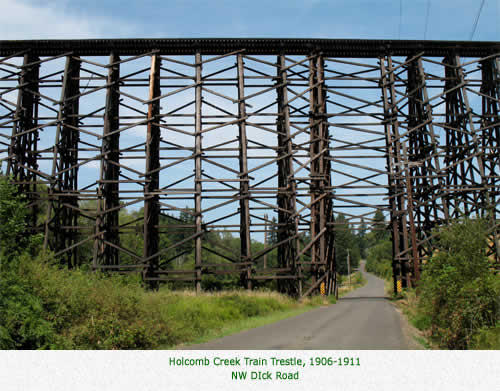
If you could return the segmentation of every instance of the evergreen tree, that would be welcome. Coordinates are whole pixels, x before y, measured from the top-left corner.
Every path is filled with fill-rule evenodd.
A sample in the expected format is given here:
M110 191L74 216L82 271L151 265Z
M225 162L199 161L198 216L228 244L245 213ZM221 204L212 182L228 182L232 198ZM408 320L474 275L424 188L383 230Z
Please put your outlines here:
M194 225L195 223L195 217L191 214L193 210L187 207L181 211L178 219L171 218L167 218L167 224L173 226L173 228L176 228L175 225L184 226L193 225L193 228L187 227L179 227L175 229L169 231L168 238L171 243L177 243L194 234L195 230ZM192 240L186 242L182 245L176 248L177 253L181 253L183 252L192 250L194 245L194 241Z
M335 219L335 246L337 266L338 272L345 275L348 271L347 257L349 251L349 256L351 268L351 273L353 269L358 267L360 256L360 251L358 246L357 235L355 235L352 228L349 224L347 218L342 214L338 214Z
M377 210L374 216L374 221L375 221L374 225L373 236L375 242L378 242L389 239L390 234L388 230L387 231L387 226L385 222L384 223L385 219L383 212L379 210Z
M364 221L364 219L362 219L360 225L358 229L357 240L359 250L361 259L365 259L366 257L366 252L368 245L366 236L367 226Z
M270 223L268 223L267 238L267 242L268 246L275 245L278 241L278 232L277 221L275 216L274 215Z

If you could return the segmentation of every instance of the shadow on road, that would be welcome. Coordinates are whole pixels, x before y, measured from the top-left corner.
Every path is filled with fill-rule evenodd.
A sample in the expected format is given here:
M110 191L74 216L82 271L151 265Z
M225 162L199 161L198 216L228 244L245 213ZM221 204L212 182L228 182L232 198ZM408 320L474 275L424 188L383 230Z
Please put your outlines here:
M366 300L371 301L390 300L386 297L382 297L384 296L378 297L371 296L369 297L344 297L339 299L339 301L351 301Z

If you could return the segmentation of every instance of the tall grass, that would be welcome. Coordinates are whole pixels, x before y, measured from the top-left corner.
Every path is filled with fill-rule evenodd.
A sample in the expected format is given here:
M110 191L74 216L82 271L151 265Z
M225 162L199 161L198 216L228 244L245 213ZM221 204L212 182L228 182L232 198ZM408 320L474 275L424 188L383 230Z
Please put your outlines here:
M355 272L351 274L351 285L349 285L349 276L340 276L339 281L339 286L338 291L339 297L342 297L348 293L365 285L367 281L360 272Z
M146 349L165 348L197 340L207 336L215 336L247 320L272 315L284 316L322 304L322 299L314 298L298 302L286 296L269 292L226 291L222 293L196 295L192 292L171 292L164 286L158 293L143 290L137 277L99 274L80 269L70 270L60 267L60 263L50 254L40 253L41 237L26 233L24 221L27 213L25 200L0 172L0 349Z
M286 296L273 292L229 291L196 295L191 291L173 291L163 288L158 292L146 292L137 281L131 281L131 277L113 275L93 274L80 270L60 269L49 255L33 259L26 257L18 264L15 274L23 277L23 284L31 293L36 302L25 315L10 311L5 323L11 334L24 337L17 338L14 345L3 347L12 348L91 349L146 349L165 348L197 340L207 335L215 335L231 325L249 318L290 311L304 310L321 303L317 300L308 300L300 303ZM36 339L27 336L26 330L19 330L28 322L38 322Z

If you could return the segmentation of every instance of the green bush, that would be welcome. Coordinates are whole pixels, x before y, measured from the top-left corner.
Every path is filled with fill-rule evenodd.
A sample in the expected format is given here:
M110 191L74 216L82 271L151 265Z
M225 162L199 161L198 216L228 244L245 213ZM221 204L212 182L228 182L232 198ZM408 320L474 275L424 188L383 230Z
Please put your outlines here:
M162 287L158 293L145 291L128 277L90 273L77 269L70 270L54 265L55 260L50 256L45 255L35 258L26 257L13 272L16 284L11 284L14 280L7 281L10 285L2 285L1 298L9 297L7 311L2 311L2 327L0 331L1 347L5 349L17 348L86 349L146 349L163 348L194 340L208 334L222 330L230 324L252 317L268 315L278 311L284 311L305 306L285 296L269 292L228 291L220 293L206 293L196 296L192 291L172 292Z
M52 254L40 252L40 237L26 235L24 222L26 209L24 200L16 194L16 190L5 178L0 176L0 307L0 349L145 349L164 348L191 341L224 329L236 322L281 311L303 308L316 302L299 303L288 297L276 293L264 292L226 291L222 293L206 293L196 296L192 291L172 292L164 286L157 292L145 291L139 284L136 276L108 275L89 271L87 266L70 270L61 266ZM215 289L234 283L231 279L217 279L209 277L203 281Z
M17 194L17 189L9 183L7 178L0 173L0 349L19 349L37 347L49 347L56 337L51 323L43 318L43 303L33 290L27 278L23 275L18 273L18 268L25 260L29 260L31 255L40 244L40 238L36 236L28 236L25 232L25 220L27 212L23 198Z
M430 316L429 315L418 312L417 312L414 317L410 320L413 326L420 330L425 330L429 329L432 325L432 320Z
M442 347L453 349L466 349L471 343L474 336L480 329L495 326L499 315L499 297L500 291L497 277L491 272L491 264L486 255L486 236L485 224L480 220L463 220L438 230L438 249L425 266L419 286L420 292L419 308L422 314L430 317L432 338Z
M17 254L23 247L21 242L21 246L17 245L19 239L23 240L22 234L25 230L25 225L26 209L20 197L17 196L15 187L9 184L8 179L0 174L0 255L3 261Z
M352 281L354 285L361 285L365 283L366 282L363 276L360 272L355 272L353 276L354 277Z
M366 270L375 274L382 278L386 279L390 279L392 276L392 241L385 239L379 242L372 247L368 249L368 253L366 265Z
M70 270L54 265L55 260L47 254L36 258L25 257L11 273L12 278L2 285L1 302L2 327L0 331L0 342L3 349L19 348L86 349L151 349L171 346L192 340L225 328L229 324L252 317L268 315L274 312L299 308L300 304L289 298L275 293L268 293L237 291L196 295L192 292L172 292L164 288L157 292L146 292L136 282L124 277L115 275L93 274L77 269Z
M497 324L497 326L490 328L487 327L480 329L474 337L470 348L474 349L478 349L499 350L500 348L500 324Z
M0 349L27 349L48 347L54 342L55 334L51 322L47 321L43 316L44 312L43 303L39 297L34 293L32 288L28 283L12 273L2 272L0 284Z

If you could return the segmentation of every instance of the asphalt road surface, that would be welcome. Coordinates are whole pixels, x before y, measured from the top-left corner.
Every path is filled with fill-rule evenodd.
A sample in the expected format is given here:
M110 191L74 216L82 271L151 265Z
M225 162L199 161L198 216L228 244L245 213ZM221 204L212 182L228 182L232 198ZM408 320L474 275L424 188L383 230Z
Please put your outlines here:
M186 349L299 349L358 349L362 350L375 349L409 349L402 331L402 324L400 316L393 306L384 296L384 281L377 277L365 271L363 262L360 269L367 281L366 285L348 294L339 300L337 304L321 307L281 321L228 336L202 344L190 346Z

